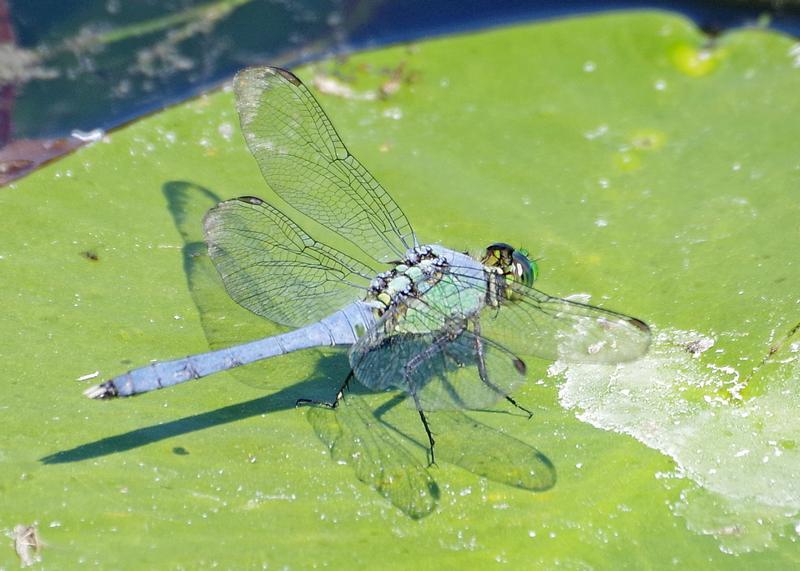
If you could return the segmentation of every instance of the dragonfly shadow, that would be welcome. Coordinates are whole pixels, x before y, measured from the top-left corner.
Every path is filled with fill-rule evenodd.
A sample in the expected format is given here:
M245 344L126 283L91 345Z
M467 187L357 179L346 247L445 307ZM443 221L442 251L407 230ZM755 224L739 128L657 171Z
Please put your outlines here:
M184 241L183 264L192 297L197 306L206 335L213 348L239 343L253 338L258 335L269 335L271 324L236 305L227 295L206 253L202 233L202 219L206 211L221 201L220 197L208 189L189 182L173 181L164 185L163 191L175 225ZM330 399L332 395L330 371L343 371L345 366L342 356L323 356L317 361L316 368L300 382L279 389L266 396L214 410L104 438L43 457L40 461L45 464L76 462L125 451L174 437L258 415L293 408L298 398ZM235 375L245 382L265 376L257 364L237 371ZM236 323L251 336L247 339L235 335L236 327L231 327L231 315L238 316ZM131 403L119 402L113 406L130 406Z
M45 464L59 464L82 461L126 451L197 431L268 413L294 408L297 398L321 392L321 384L330 385L330 380L326 378L315 378L301 382L269 395L228 406L215 410L107 437L46 456L39 460Z

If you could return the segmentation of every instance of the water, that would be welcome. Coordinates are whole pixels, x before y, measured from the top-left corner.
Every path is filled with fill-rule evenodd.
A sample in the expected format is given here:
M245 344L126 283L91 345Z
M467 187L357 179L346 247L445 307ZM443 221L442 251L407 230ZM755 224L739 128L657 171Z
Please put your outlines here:
M89 0L79 6L54 0L38 0L34 2L13 2L5 27L0 16L0 40L9 42L0 56L0 124L0 148L13 140L67 137L73 130L89 132L95 129L107 130L221 83L242 67L258 63L291 65L330 54L465 31L597 11L597 3L517 0L499 3L488 0L440 0L434 3L417 0L358 1L347 3L343 12L341 3L327 0L297 0L290 2L269 2L265 0L227 0L182 2L182 8L154 1L128 3L117 0ZM699 26L713 33L727 28L756 23L764 4L737 2L665 1L640 2L619 0L605 3L602 9L658 8L682 12L695 20ZM800 33L800 7L787 5L771 13L771 26L795 34Z

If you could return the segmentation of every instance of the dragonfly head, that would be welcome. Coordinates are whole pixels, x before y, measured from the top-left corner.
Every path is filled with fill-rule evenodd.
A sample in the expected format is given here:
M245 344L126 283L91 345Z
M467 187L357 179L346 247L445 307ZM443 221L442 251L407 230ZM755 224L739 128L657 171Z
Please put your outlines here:
M487 247L481 262L486 265L500 268L509 285L520 284L531 287L538 277L538 266L535 261L530 259L526 250L522 249L516 249L505 243L493 243Z

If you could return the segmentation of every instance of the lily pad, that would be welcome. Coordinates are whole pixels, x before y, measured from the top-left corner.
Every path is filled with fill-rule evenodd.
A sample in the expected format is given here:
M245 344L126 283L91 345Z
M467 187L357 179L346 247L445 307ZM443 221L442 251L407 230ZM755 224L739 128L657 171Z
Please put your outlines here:
M403 407L393 407L379 423L399 448L395 466L414 468L411 489L428 488L431 494L404 511L375 474L334 449L354 424L338 415L310 426L295 399L331 397L347 370L341 355L290 355L236 383L230 373L133 399L98 404L80 395L85 385L144 363L202 351L231 335L254 338L274 330L271 324L237 316L235 329L224 323L231 300L201 304L190 266L203 209L176 208L168 189L191 184L213 196L270 195L238 132L231 93L219 92L144 119L1 191L0 294L3 441L0 445L1 528L36 525L43 563L52 567L166 567L375 568L512 566L516 568L741 568L792 568L800 563L796 546L800 517L798 421L800 362L800 266L798 262L800 162L800 47L786 37L761 29L740 30L710 40L686 20L666 13L640 12L571 19L445 39L367 53L297 74L323 91L317 96L350 148L401 205L421 238L472 251L498 240L524 246L540 261L542 290L580 298L644 318L657 332L651 354L635 363L611 368L528 362L529 383L514 397L535 412L530 421L505 409L431 418L451 456L425 469L423 438ZM555 486L495 481L491 467L460 459L471 433L479 450L498 434L542 455L559 472ZM376 398L358 391L346 413L373 423ZM0 564L10 568L17 560L10 538Z

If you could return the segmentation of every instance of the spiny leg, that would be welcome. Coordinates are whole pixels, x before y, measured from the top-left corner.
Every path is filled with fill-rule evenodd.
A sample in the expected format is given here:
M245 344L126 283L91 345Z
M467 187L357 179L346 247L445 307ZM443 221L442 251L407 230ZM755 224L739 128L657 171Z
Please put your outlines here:
M485 351L480 334L480 325L477 318L472 320L475 339L475 346L479 376L482 382L491 389L498 394L503 395L505 399L515 407L527 414L529 419L534 415L530 410L517 403L515 399L505 393L501 388L496 385L489 379L488 372L486 368L485 357Z
M415 384L411 378L411 374L426 361L431 358L436 354L442 352L442 346L448 336L442 336L437 339L423 351L414 356L405 366L404 376L409 392L413 399L427 436L429 441L430 459L430 465L436 465L434 449L435 441L428 422L423 410L417 394Z
M519 404L510 396L506 395L505 398L508 402L518 409L527 414L529 419L533 417L532 411Z
M420 417L429 441L430 459L430 465L436 465L434 448L435 440L430 429L427 419L422 409L415 391L412 395Z
M354 375L354 371L351 369L337 393L333 402L301 398L296 400L295 407L306 406L321 406L332 409L335 409L343 398L344 393Z

